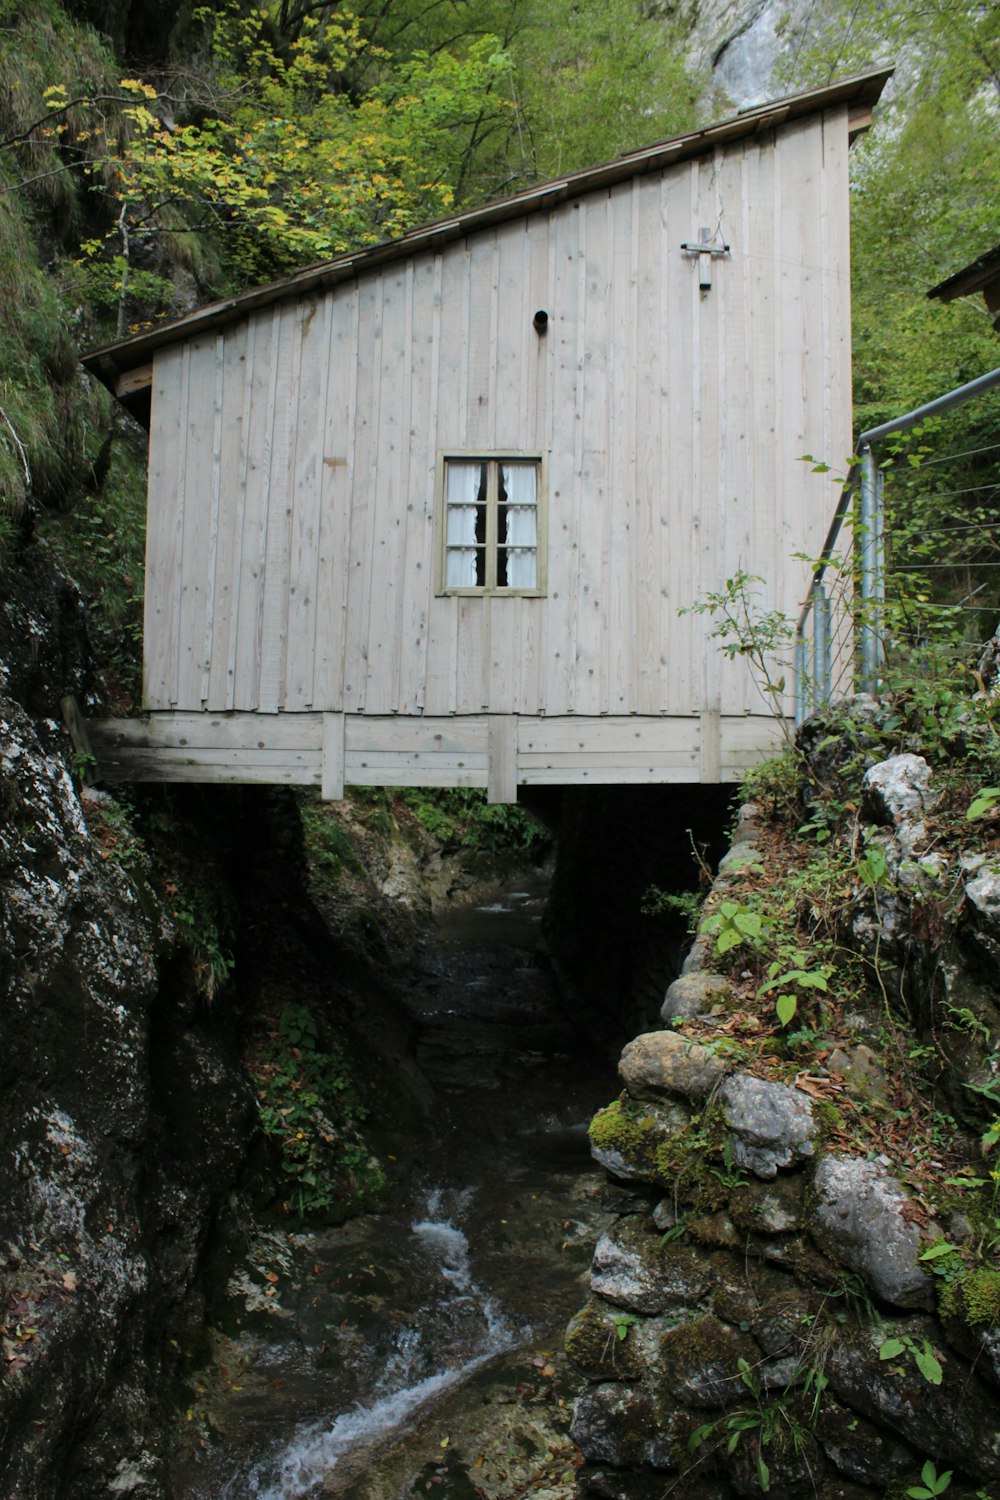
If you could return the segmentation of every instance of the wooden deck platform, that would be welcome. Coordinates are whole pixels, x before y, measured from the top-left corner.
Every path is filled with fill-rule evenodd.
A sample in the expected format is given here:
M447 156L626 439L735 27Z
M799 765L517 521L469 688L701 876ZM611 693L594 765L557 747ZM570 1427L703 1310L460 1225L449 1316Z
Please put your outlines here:
M421 718L320 713L279 714L153 713L145 719L90 721L87 726L100 778L109 782L247 782L320 786L325 799L339 800L348 786L483 787L492 802L516 802L517 786L647 783L719 783L736 781L755 764L781 747L781 725L769 715L724 716L714 712L685 717L477 715Z

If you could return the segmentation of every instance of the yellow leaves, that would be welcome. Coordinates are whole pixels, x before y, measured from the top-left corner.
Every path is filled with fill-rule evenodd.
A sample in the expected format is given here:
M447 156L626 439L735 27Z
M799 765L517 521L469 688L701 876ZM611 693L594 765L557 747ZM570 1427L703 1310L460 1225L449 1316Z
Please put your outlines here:
M68 103L68 94L65 86L61 84L55 84L44 90L43 95L43 100L47 106L53 109L61 109L66 107Z
M138 79L125 78L120 80L119 86L125 91L153 100L158 97L156 88Z

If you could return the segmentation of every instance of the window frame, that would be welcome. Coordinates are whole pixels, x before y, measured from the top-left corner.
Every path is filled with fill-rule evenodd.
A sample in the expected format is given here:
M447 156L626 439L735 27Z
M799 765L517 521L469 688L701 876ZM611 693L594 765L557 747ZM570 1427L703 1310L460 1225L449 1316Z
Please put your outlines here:
M437 453L435 489L435 593L436 597L501 598L538 598L547 596L547 455L541 451L503 450L473 450L443 449ZM502 462L530 464L536 468L536 582L531 588L486 583L482 585L447 585L448 525L447 472L449 463L482 463L488 465L485 546L488 578L495 571L498 548L498 510L497 471Z

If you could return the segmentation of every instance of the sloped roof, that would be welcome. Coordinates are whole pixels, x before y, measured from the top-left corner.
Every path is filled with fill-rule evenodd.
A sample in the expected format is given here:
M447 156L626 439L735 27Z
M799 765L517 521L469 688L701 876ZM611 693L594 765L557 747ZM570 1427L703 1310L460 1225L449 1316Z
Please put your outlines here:
M771 129L804 116L838 105L848 105L851 140L871 123L871 112L893 70L889 68L853 75L826 86L747 108L725 121L623 155L610 162L578 171L414 230L400 238L349 252L309 267L279 281L204 306L183 317L87 353L82 364L128 404L149 384L147 379L130 380L129 372L140 372L158 348L204 333L277 301L313 293L357 276L361 271L433 248L495 223L551 209L557 204L713 150L716 146Z
M982 292L988 311L993 315L993 325L1000 333L1000 243L971 263L928 291L927 296L948 302L960 297Z

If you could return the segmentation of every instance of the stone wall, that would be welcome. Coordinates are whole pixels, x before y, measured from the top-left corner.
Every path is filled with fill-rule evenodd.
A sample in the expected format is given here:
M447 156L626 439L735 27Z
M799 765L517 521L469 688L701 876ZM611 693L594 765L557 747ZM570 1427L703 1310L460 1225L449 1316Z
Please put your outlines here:
M902 1186L900 1165L850 1136L851 1100L867 1109L890 1109L874 1026L852 1015L848 1034L823 1037L799 1067L758 1052L749 1066L733 1039L734 990L746 976L718 957L716 936L701 932L663 1005L663 1027L630 1041L619 1062L622 1096L597 1115L591 1127L592 1153L607 1171L618 1219L596 1248L589 1299L568 1328L567 1349L588 1382L575 1407L573 1434L585 1457L583 1491L621 1500L666 1496L858 1496L933 1492L918 1485L952 1469L949 1495L1000 1494L1000 1280L976 1228L961 1211ZM927 761L908 753L876 764L871 753L864 783L867 848L882 849L889 874L875 895L858 883L851 942L884 944L883 965L913 1048L923 1044L942 983L980 1016L980 1036L939 1069L939 1087L972 1097L961 1085L993 1077L997 1028L989 997L1000 979L994 936L1000 922L1000 862L980 849L930 849L923 822L937 799ZM771 874L775 851L761 845L759 811L746 806L705 910L718 913L750 866ZM946 879L963 885L947 937L932 947L925 933L927 883ZM831 757L829 726L817 725L804 736L805 752ZM960 1141L971 1171L986 1173L975 1137ZM929 1097L914 1100L914 1111L943 1107ZM844 739L857 752L858 723Z

